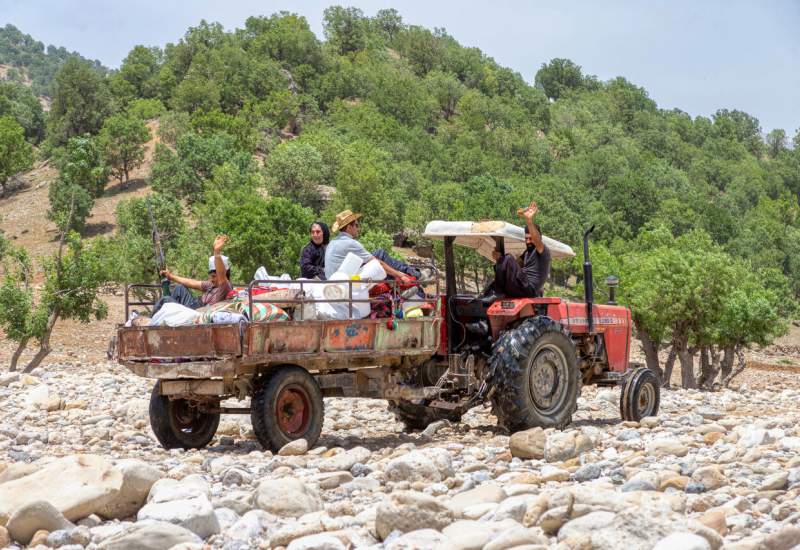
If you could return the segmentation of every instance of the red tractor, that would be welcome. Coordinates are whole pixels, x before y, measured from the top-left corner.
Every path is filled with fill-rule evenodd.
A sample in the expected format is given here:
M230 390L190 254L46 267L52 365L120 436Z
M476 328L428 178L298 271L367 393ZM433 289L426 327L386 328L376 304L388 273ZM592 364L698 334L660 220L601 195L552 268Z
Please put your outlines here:
M652 370L629 362L632 339L630 310L614 303L615 278L609 278L610 303L594 304L588 241L594 226L584 233L584 261L585 300L581 303L568 302L556 297L530 298L504 298L458 294L456 290L453 244L471 247L488 258L496 245L507 252L520 253L525 247L523 229L503 222L430 222L424 236L444 241L446 292L442 305L445 321L439 353L419 370L419 378L407 381L420 394L410 401L393 402L396 415L411 427L420 427L437 417L456 420L470 407L489 399L500 424L512 432L536 426L562 428L571 422L582 384L593 384L605 386L621 385L620 412L624 420L636 420L658 413L661 381ZM554 257L575 256L570 247L546 237L545 242Z

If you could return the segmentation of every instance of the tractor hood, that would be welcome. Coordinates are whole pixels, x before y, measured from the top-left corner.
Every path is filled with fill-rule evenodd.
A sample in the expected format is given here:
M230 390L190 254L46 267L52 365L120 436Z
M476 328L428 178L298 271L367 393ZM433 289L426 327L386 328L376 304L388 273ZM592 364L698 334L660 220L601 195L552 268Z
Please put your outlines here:
M504 241L505 252L517 256L521 255L526 250L524 228L502 221L483 221L479 222L459 221L430 221L425 228L424 236L431 239L442 240L446 237L455 237L455 244L471 248L488 259L492 260L492 252L495 248L495 237L502 237ZM543 235L543 240L553 259L574 257L575 253L570 246Z

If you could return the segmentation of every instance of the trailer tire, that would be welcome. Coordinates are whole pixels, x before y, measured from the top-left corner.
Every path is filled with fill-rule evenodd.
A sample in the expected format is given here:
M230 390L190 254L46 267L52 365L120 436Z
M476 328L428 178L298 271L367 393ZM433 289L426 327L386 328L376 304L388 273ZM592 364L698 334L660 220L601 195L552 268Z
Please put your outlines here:
M537 427L562 429L571 423L580 393L581 381L575 346L568 331L559 323L547 317L534 317L522 321L518 326L503 333L493 347L488 376L492 390L491 397L493 412L498 417L498 424L512 432Z
M153 386L149 407L149 415L151 427L159 443L166 449L172 449L181 448L185 449L205 447L212 439L216 432L220 421L220 414L201 412L191 406L187 399L171 399L161 394L160 380Z
M657 415L660 403L660 392L661 380L657 373L646 367L639 367L632 370L624 380L622 384L620 396L620 414L622 419L628 421L639 421L644 417Z
M424 430L429 425L435 421L440 420L447 420L454 423L460 422L461 418L461 414L454 412L434 408L421 404L416 404L410 401L402 400L403 401L389 403L389 410L394 413L396 420L404 424L406 432L419 431Z
M255 436L264 448L276 452L292 441L303 438L307 441L309 449L313 446L320 436L324 419L324 405L321 391L315 379L304 369L296 366L286 365L271 369L258 381L251 403L251 419Z

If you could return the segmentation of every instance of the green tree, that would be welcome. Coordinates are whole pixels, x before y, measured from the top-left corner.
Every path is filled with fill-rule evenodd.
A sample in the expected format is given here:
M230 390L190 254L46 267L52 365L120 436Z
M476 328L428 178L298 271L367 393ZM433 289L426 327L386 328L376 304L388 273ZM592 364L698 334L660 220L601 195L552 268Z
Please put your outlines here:
M111 168L112 174L117 177L123 187L128 186L130 171L140 166L144 162L145 149L144 145L150 138L150 132L143 120L137 117L127 114L120 114L109 117L104 124L100 136L100 141L104 150L105 161Z
M289 141L280 145L270 154L265 165L267 174L273 181L276 195L284 197L317 211L321 208L321 199L318 187L322 182L325 170L324 162L321 154L311 145L294 141Z
M8 82L0 81L0 117L8 116L14 119L24 129L26 138L33 143L38 143L44 138L45 119L42 107L38 100L26 85L16 82Z
M86 247L77 234L62 232L58 250L43 266L45 278L43 287L37 298L32 285L32 264L25 250L0 246L7 251L3 260L4 274L0 289L0 324L7 338L18 344L11 358L9 370L16 371L21 356L32 340L38 344L38 350L24 368L22 372L30 372L38 367L51 350L50 340L53 328L59 319L73 319L87 324L92 318L101 319L107 315L107 305L98 298L98 293L103 282L100 258L91 247Z
M33 154L31 145L25 141L24 132L23 128L13 119L7 116L0 116L0 188L4 189L4 185L9 177L17 173L28 169L32 166Z
M299 271L299 253L308 240L308 228L313 219L313 212L281 197L265 199L252 188L239 187L223 193L215 189L209 192L208 201L198 209L198 218L203 222L198 228L199 234L192 234L191 239L206 243L216 234L225 234L230 237L226 249L233 264L233 278L240 280L249 280L259 266L264 265L269 273L276 274L286 272L295 277ZM199 254L194 263L205 266L204 258ZM208 255L207 249L201 254Z
M82 231L85 225L86 219L90 214L94 204L94 199L87 189L78 184L64 178L60 177L50 184L48 191L48 196L50 204L50 209L47 214L47 218L55 223L58 229L62 231Z
M368 22L360 9L352 7L345 8L340 6L332 6L324 10L323 17L323 29L329 45L333 47L336 53L343 55L363 50L366 45Z
M787 138L785 130L778 128L779 129L774 129L767 134L766 139L767 153L774 159L783 151L787 150Z
M104 78L87 62L71 57L64 64L55 76L54 94L49 117L48 134L50 141L55 145L61 145L67 142L70 138L88 133L93 134L98 132L111 109L110 94Z
M536 86L542 89L549 98L554 99L559 99L566 91L578 89L582 87L584 80L581 68L570 60L562 58L556 58L547 63L542 65L535 75L535 82Z
M94 199L102 195L108 179L109 169L103 158L103 148L97 138L86 135L71 138L64 147L57 152L55 160L59 171L59 180L81 187Z

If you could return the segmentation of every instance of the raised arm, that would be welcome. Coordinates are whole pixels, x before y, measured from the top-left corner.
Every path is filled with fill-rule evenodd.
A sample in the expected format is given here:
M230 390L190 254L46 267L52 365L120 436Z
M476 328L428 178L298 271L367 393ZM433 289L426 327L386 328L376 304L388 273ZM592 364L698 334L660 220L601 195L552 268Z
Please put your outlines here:
M538 211L538 207L535 202L532 202L524 212L525 219L527 228L537 252L543 253L545 246L541 235L534 223L534 219Z
M221 255L221 251L229 238L225 235L218 235L215 240L213 245L214 261L216 273L217 286L224 286L227 281L228 281L224 262Z

